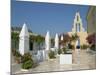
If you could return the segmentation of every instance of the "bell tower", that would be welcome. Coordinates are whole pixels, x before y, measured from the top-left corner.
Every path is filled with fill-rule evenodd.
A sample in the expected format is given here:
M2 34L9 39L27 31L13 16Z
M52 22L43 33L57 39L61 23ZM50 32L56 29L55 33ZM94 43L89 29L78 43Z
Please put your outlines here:
M72 32L75 32L73 33L78 32L84 32L84 30L81 17L80 16L79 12L76 12L73 24Z

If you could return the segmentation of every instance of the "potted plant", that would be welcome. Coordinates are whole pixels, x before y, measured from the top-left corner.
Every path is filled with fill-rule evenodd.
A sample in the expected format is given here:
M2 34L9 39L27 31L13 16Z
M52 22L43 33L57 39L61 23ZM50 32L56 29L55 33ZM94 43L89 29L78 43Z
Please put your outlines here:
M65 48L64 47L62 51L64 52L61 54L60 55L60 64L72 64L72 52L69 50Z
M94 44L92 45L91 45L90 49L94 51L96 51L96 45Z
M30 53L25 53L21 58L21 63L23 63L31 59L31 57Z
M56 58L55 53L54 51L50 50L48 54L49 58L50 60L51 58L51 60Z
M33 68L37 66L37 63L33 62L35 61L33 60L31 55L29 54L31 53L26 53L22 56L21 60L22 66L21 66L23 71L27 71L29 69Z
M21 61L21 55L18 51L14 50L12 50L12 53L14 57L15 61L15 62L19 64Z
M58 53L59 55L63 52L62 51L61 49L58 49Z
M32 68L33 64L33 61L32 60L29 60L25 61L22 65L23 70L24 69L28 69Z

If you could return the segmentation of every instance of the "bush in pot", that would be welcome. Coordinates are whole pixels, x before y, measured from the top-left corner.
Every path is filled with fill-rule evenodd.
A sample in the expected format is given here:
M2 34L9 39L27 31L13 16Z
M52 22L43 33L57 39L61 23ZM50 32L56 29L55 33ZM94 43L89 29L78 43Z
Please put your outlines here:
M25 61L22 65L23 70L24 69L28 69L32 68L33 64L33 61L32 60L29 60Z
M72 53L69 49L65 48L63 48L63 54L72 54Z
M21 57L21 55L17 50L15 56L17 57Z
M60 55L60 64L72 64L72 52L70 52L70 50L66 48L63 48L62 50L63 52L64 53Z
M67 52L66 48L63 48L63 53L66 54L67 54Z
M62 50L60 49L58 49L58 53L59 55L62 54Z
M57 58L55 56L55 52L51 50L50 49L49 56L50 59Z
M29 54L31 53L26 53L22 56L21 61L22 59L21 64L22 62L22 68L25 69L29 69L37 66L37 63L34 62L31 55Z
M12 50L12 52L13 56L17 57L21 57L21 55L18 51L14 50Z
M14 50L12 50L12 53L17 64L18 62L18 65L21 61L21 55L18 51Z
M32 55L31 57L30 53L26 53L21 57L21 61L22 63L28 61L28 60L32 60Z
M92 45L91 45L90 49L96 51L96 45L94 44Z
M73 45L69 44L68 45L68 49L73 49L75 47Z

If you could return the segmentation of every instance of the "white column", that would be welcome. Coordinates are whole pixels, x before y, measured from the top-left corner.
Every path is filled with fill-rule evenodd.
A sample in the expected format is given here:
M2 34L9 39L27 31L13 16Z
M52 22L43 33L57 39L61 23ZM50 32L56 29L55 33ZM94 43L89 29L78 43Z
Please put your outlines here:
M55 49L59 49L59 38L58 34L56 34L55 39Z
M25 55L23 54L29 52L29 35L27 27L25 23L24 24L20 33L19 38L19 50L20 54Z

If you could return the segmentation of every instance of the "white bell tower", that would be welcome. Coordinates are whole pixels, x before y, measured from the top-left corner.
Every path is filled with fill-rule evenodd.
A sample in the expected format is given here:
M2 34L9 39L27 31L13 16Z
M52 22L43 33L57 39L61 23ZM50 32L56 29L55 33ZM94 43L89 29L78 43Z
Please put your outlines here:
M80 14L81 13L77 12L76 13L74 20L72 31L72 32L76 33L74 32L84 32L84 30L81 17L80 18Z

